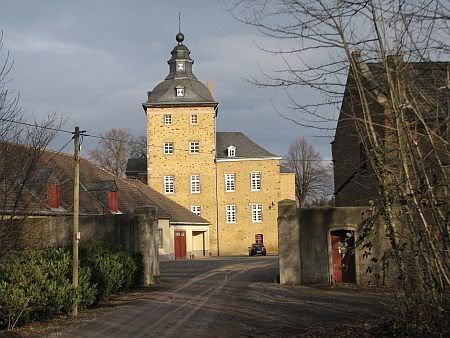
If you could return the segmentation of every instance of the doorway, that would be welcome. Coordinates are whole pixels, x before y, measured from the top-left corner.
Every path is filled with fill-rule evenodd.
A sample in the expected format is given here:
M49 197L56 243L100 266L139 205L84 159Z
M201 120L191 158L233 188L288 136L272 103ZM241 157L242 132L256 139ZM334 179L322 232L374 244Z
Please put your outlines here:
M332 257L332 278L333 284L350 283L356 283L355 255L354 252L355 240L354 231L348 230L335 230L330 232Z
M263 234L255 234L255 243L258 244L263 244L264 241Z
M182 260L186 259L186 231L177 230L175 232L174 230L175 246L175 260Z

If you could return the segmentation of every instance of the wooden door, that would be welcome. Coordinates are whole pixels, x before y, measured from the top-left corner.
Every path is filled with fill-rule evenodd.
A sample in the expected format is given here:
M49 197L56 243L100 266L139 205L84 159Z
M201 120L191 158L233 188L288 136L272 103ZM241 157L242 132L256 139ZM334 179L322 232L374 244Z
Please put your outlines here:
M342 283L342 263L341 256L339 248L339 243L340 245L341 238L340 234L335 231L334 230L331 234L332 257L332 268L333 266L332 273L333 283Z
M186 259L186 233L187 232L178 230L174 232L175 244L175 260L181 260Z
M332 276L334 284L343 283L356 283L356 278L355 260L354 251L354 232L349 230L337 230L331 232L332 265Z

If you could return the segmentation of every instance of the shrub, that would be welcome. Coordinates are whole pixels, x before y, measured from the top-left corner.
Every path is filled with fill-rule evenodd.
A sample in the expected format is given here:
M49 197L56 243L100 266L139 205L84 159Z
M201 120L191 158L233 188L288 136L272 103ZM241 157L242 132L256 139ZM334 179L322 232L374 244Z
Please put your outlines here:
M91 280L97 282L97 299L103 299L120 290L127 289L133 286L138 269L138 265L133 257L117 248L94 245L90 245L80 249L81 265L89 267L92 273Z
M58 248L48 248L41 250L28 250L9 258L7 262L3 263L0 267L0 327L11 329L18 325L29 322L46 320L51 317L69 312L75 300L83 306L87 306L93 303L95 290L88 282L90 278L90 269L82 269L80 275L80 287L76 295L71 283L71 256L69 250Z
M76 291L72 286L72 258L70 249L52 248L37 250L27 250L10 257L0 265L0 328L12 329L17 326L34 321L44 321L52 317L63 314L68 314L75 302L82 307L86 307L94 303L96 299L104 299L116 291L132 287L141 265L139 256L133 257L115 248L107 248L99 246L80 247L80 258L79 285Z

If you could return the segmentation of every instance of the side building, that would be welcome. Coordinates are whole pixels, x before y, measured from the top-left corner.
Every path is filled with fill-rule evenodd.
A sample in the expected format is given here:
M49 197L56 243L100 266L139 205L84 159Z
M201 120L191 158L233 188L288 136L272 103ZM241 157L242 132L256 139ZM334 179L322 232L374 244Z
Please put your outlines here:
M272 154L256 144L241 133L216 132L218 105L208 87L199 81L192 72L193 61L190 56L190 50L183 44L184 35L180 32L176 38L178 43L171 53L168 76L151 91L143 107L147 117L147 137L148 141L147 158L148 185L196 214L209 221L210 252L214 255L236 255L247 254L249 245L257 241L263 241L269 252L276 253L278 249L277 222L277 205L279 200L295 198L295 174L282 171L280 163L281 157Z

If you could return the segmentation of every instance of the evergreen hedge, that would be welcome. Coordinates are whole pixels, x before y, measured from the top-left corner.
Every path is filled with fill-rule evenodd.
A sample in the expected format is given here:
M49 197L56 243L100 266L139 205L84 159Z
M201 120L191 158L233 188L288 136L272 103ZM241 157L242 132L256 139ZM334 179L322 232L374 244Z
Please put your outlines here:
M82 307L87 307L91 305L97 300L103 299L120 290L132 287L140 269L140 257L130 255L115 248L96 246L80 247L80 255L79 288L75 291L72 286L72 260L71 249L59 248L49 248L37 250L29 250L13 255L0 265L0 329L11 329L18 326L35 321L45 321L54 316L69 314L75 301Z

